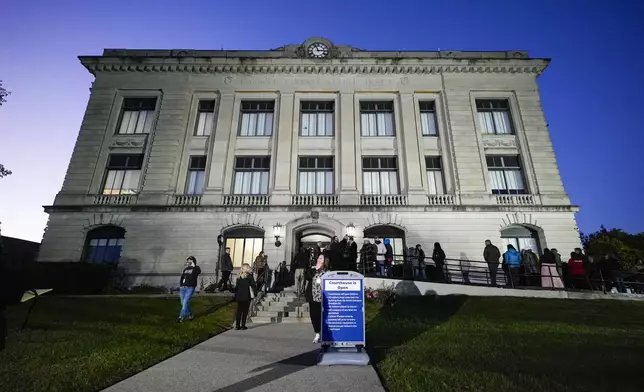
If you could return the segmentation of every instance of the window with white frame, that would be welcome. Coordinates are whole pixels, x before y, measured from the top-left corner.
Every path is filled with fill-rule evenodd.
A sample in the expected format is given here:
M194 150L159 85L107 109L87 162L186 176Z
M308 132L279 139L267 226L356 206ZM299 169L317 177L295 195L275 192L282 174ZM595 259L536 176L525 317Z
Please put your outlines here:
M360 103L361 123L361 136L367 137L376 136L395 136L393 101L385 102L366 101Z
M482 129L482 134L514 134L510 112L509 102L507 99L481 100L477 99L476 104L479 122Z
M253 195L268 194L270 163L270 156L264 156L262 157L236 157L235 162L235 173L233 193L240 195Z
M486 158L490 182L493 194L527 194L525 185L519 156L510 156L488 155Z
M209 136L214 125L215 107L215 100L200 100L198 106L198 110L197 115L196 126L194 136Z
M419 101L419 106L421 125L421 131L423 136L438 136L435 103L434 101Z
M104 184L102 194L109 195L134 194L138 193L141 172L143 160L143 154L110 154L108 160Z
M239 135L242 136L271 136L273 130L274 108L275 104L274 101L241 101L241 121Z
M427 177L428 179L429 194L436 195L440 195L445 194L445 186L442 166L441 157L439 156L429 156L425 158L426 162Z
M153 121L154 123L154 114L157 98L153 97L151 98L124 98L122 106L121 115L117 134L147 134L151 132Z
M397 157L363 157L362 161L363 179L363 193L369 195L390 195L399 194L399 185L397 161Z
M299 157L299 162L298 171L299 175L298 194L334 194L334 162L333 157Z
M205 182L206 156L191 156L189 162L188 174L187 178L186 187L186 194L197 195L203 193L204 184Z
M333 136L334 122L334 102L332 101L327 102L321 101L302 101L301 107L300 136Z

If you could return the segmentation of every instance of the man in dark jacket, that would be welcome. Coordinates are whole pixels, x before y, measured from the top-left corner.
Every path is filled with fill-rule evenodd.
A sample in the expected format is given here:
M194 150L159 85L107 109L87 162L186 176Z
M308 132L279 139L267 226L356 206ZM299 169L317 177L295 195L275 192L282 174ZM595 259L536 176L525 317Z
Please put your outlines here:
M496 287L497 283L496 280L499 263L501 256L500 251L497 247L492 244L490 240L486 240L483 255L484 260L487 262L490 274L491 285Z
M309 268L310 264L310 258L309 253L303 245L295 258L294 262L295 272L294 277L294 281L296 288L296 293L299 298L303 292L305 283L304 272Z
M230 282L230 277L233 270L233 265L232 260L230 255L231 249L227 247L222 257L221 262L221 267L222 277L220 281L217 286L220 292L228 288L232 293L232 285Z
M330 245L330 250L331 270L343 270L342 246L339 241L337 236L333 236L332 241Z
M355 271L357 271L357 262L358 252L357 245L355 242L353 237L348 237L343 249L343 255L344 259L345 269Z
M198 277L201 272L200 268L197 264L195 257L189 256L186 261L185 267L180 278L180 291L181 309L178 322L182 322L186 320L192 320L194 316L191 311L189 304L190 300L193 295L197 285Z

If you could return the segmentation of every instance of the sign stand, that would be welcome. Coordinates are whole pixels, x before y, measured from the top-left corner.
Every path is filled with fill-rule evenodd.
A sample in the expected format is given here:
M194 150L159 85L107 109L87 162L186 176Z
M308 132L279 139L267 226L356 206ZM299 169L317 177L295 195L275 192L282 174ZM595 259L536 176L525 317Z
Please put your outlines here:
M365 316L363 275L352 271L334 271L325 273L322 277L322 321L321 338L322 348L318 360L318 365L350 365L365 366L369 364L370 360L365 350Z

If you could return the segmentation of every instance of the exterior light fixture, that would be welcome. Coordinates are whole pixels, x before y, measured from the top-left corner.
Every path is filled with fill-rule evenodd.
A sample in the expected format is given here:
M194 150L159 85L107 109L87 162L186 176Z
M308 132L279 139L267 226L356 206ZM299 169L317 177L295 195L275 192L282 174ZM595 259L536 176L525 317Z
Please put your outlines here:
M273 232L275 239L275 245L276 247L280 247L281 245L280 238L282 235L282 226L280 223L276 223L273 227Z
M355 227L353 223L349 223L346 227L346 233L349 237L353 237L355 233Z

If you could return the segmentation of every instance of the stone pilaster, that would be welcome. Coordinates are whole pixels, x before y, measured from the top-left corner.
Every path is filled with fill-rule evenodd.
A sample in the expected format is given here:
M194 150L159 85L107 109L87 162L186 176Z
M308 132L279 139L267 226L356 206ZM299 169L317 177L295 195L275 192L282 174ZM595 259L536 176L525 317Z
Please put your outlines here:
M357 185L357 179L356 156L360 155L356 148L359 135L356 135L355 105L353 93L340 93L339 107L336 111L339 116L339 125L335 136L338 141L339 151L339 156L336 156L336 165L335 172L340 178L339 201L341 205L357 205L359 201L359 197Z
M271 203L275 205L286 205L290 204L291 189L290 190L291 168L292 159L298 158L292 156L293 133L297 131L293 127L294 105L294 93L281 93L279 103L279 115L277 125L274 134L276 138L276 153L272 157L272 166L274 169L274 182Z

